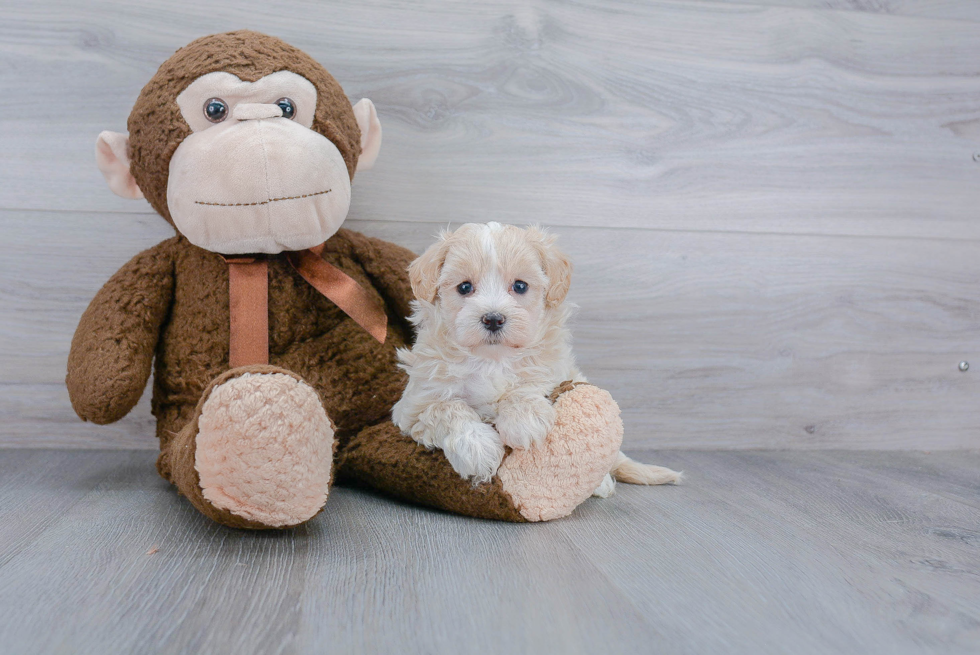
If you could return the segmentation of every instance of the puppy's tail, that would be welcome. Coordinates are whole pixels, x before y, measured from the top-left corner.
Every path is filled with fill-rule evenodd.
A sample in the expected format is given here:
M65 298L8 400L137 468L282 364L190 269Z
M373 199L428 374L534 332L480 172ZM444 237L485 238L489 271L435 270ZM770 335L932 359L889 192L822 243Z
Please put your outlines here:
M642 464L631 459L620 451L610 473L617 481L631 484L648 485L676 484L682 481L683 473L659 466Z

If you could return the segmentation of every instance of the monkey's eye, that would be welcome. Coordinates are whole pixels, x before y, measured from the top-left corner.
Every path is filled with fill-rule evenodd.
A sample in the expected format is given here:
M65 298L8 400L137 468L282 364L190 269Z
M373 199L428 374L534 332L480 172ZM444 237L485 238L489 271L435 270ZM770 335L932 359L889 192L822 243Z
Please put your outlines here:
M512 286L515 293L519 294L523 294L527 292L529 287L528 283L522 280L516 280Z
M216 123L222 122L228 116L228 106L226 102L219 98L210 98L205 102L204 109L204 113L209 122Z
M295 103L289 98L284 97L277 100L275 104L279 106L282 111L282 117L289 119L293 119L296 111Z
M457 286L457 290L459 294L464 296L469 294L473 291L473 287L472 283L468 281L464 281Z

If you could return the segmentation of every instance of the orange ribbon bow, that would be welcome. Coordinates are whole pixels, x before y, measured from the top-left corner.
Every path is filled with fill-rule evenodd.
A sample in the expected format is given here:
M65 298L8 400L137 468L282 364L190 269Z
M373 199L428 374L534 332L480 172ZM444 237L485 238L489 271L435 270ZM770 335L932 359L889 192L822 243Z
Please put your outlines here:
M232 368L253 364L267 364L269 360L268 319L268 261L265 255L224 256L229 268L230 364ZM386 340L387 317L383 309L370 294L353 279L323 259L322 254L325 243L309 249L287 253L287 260L303 278L382 344Z

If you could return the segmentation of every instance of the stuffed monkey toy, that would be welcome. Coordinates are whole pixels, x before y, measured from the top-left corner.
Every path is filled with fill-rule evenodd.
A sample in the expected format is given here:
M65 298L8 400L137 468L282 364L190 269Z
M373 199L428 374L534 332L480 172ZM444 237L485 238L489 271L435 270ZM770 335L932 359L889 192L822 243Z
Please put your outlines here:
M81 318L71 345L66 380L72 404L79 417L102 425L121 419L139 401L155 361L152 407L160 446L156 469L203 514L227 526L257 529L284 528L305 523L325 507L332 483L346 479L410 501L470 516L519 522L546 520L567 515L597 487L618 453L623 430L617 406L607 393L589 385L556 390L557 423L542 448L510 452L491 483L475 486L457 475L440 451L428 451L398 431L389 416L407 381L396 365L395 349L411 344L409 264L415 255L401 247L344 229L354 172L371 167L380 148L381 130L373 104L365 98L352 107L337 81L309 56L278 39L248 30L204 37L177 51L144 87L128 120L128 135L103 131L96 144L97 162L111 190L126 198L145 198L175 229L177 235L135 256L104 284Z

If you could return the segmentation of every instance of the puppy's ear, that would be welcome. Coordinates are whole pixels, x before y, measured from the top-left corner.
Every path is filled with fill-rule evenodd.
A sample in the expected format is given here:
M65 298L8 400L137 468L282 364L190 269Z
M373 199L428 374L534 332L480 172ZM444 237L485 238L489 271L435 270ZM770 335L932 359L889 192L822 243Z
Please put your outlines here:
M434 302L438 289L438 281L449 247L449 238L453 232L443 231L439 236L439 240L433 244L419 257L411 263L408 269L410 282L415 297L426 302Z
M542 268L549 281L545 299L547 306L554 307L560 305L564 300L569 290L573 268L570 259L553 244L558 237L534 226L527 228L528 241L534 245L541 259Z

